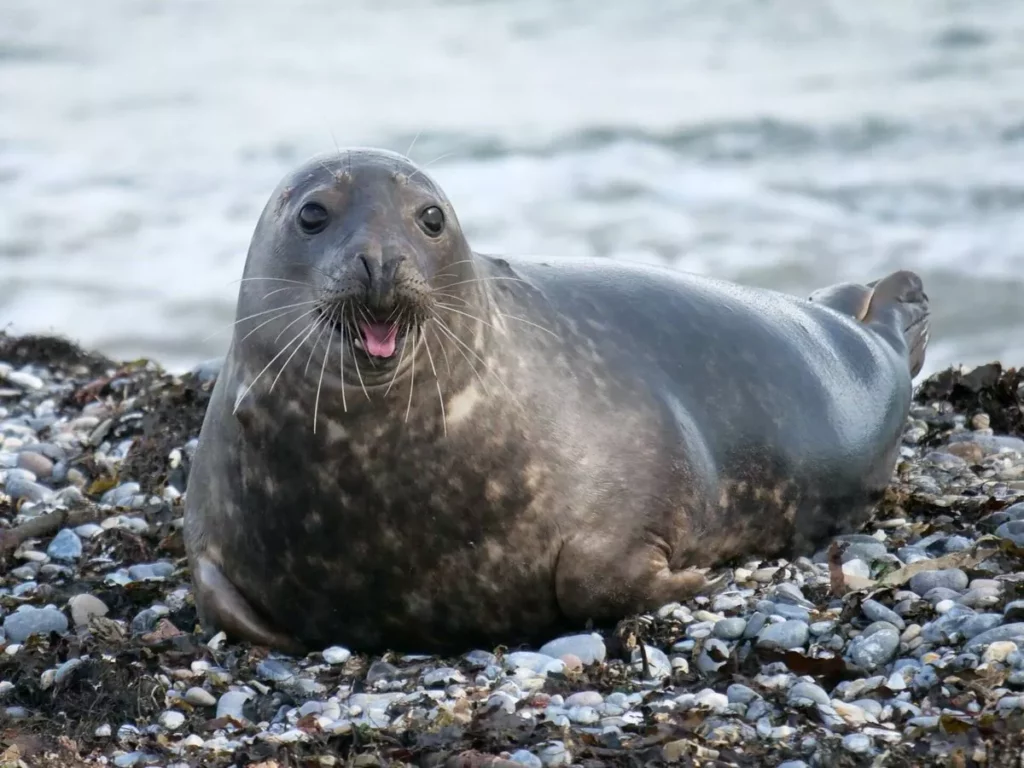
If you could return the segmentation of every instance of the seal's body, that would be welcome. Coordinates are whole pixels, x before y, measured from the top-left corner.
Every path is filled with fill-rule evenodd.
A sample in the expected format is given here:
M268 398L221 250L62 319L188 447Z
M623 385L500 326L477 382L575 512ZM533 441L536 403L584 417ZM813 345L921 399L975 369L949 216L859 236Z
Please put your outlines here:
M927 339L927 300L915 275L899 271L874 284L835 286L806 300L649 266L585 259L502 259L471 253L444 193L405 158L385 152L354 150L307 164L277 189L256 230L239 299L239 324L209 405L187 492L186 537L201 618L208 627L289 650L339 643L365 650L451 651L545 639L592 619L600 624L690 596L707 584L693 566L711 566L739 556L805 554L865 521L890 479Z

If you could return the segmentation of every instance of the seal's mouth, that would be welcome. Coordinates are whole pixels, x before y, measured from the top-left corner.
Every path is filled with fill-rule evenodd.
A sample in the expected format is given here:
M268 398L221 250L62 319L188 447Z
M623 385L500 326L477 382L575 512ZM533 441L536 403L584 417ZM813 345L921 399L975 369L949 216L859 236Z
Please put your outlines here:
M394 323L359 320L356 325L356 332L353 336L353 343L355 347L372 357L381 358L390 358L394 356L396 349L399 329L398 325Z

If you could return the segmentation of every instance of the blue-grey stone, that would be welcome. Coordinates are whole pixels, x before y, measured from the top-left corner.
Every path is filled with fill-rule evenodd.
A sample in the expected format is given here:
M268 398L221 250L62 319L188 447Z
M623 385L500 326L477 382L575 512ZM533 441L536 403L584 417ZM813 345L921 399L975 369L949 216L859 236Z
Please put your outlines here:
M802 647L806 644L809 634L809 627L805 622L794 620L788 620L779 623L766 626L758 633L757 646L763 648L777 650L785 650Z
M541 761L542 765L548 768L555 768L558 766L568 765L571 761L571 756L562 741L557 740L549 742L542 746L537 751L537 755Z
M920 692L926 691L939 684L939 678L934 668L930 665L924 665L921 669L915 676L912 683L914 688Z
M767 621L768 616L760 611L756 611L748 618L746 628L743 635L744 639L749 639L758 635Z
M747 626L747 620L741 617L725 618L715 624L713 631L715 637L725 640L737 640L743 636Z
M59 531L51 541L46 550L48 556L53 559L66 562L78 559L82 554L83 549L81 540L73 530L65 528Z
M848 654L853 663L869 672L886 664L893 659L899 647L899 632L890 625L868 633L867 631L850 641Z
M249 692L231 690L223 693L217 703L216 714L217 718L228 716L232 717L238 720L245 720L243 709L245 703L251 696Z
M550 655L528 651L516 651L505 656L504 662L507 669L526 668L539 673L548 666L554 659Z
M519 749L510 755L509 760L531 768L544 768L541 759L525 749Z
M672 673L672 669L670 661L665 653L659 649L649 645L644 646L647 658L650 678L655 679L670 677ZM635 670L642 670L642 658L640 648L633 649L631 660Z
M140 492L141 486L136 482L127 482L109 490L101 496L100 503L106 505L110 505L116 507L123 507L130 506L134 496Z
M773 613L786 619L796 620L806 623L810 623L810 614L808 610L798 605L780 602L775 604Z
M133 619L131 623L131 630L133 634L144 634L153 630L160 618L166 615L166 611L162 611L152 608L148 608L139 612Z
M825 706L830 706L830 698L826 691L819 686L813 683L803 682L798 682L789 689L788 696L788 700L791 705L801 705L808 706L812 705Z
M1007 603L1004 608L1003 615L1006 621L1012 622L1020 620L1024 620L1024 600L1018 600Z
M759 694L747 686L742 684L735 683L728 686L726 693L728 699L730 703L735 703L748 704L756 699L760 698Z
M995 535L1010 541L1019 547L1024 546L1024 520L1011 520L1000 525L995 531Z
M136 581L165 579L174 573L175 568L172 563L164 561L160 561L152 563L146 563L129 566L128 573L131 578Z
M44 502L54 497L53 491L33 481L16 476L12 477L11 474L17 470L8 470L8 476L4 485L5 492L15 501L23 499L34 502Z
M465 654L463 658L472 669L482 669L491 666L497 665L498 661L497 657L492 653L482 650L472 650Z
M944 543L944 549L945 553L953 553L967 550L973 546L974 542L970 539L958 535L948 536Z
M874 622L881 621L887 622L902 631L906 626L905 622L899 615L876 600L870 599L863 601L861 606L863 613Z
M932 559L923 548L911 545L899 548L896 553L900 560L909 565L913 563Z
M872 743L869 736L859 733L852 733L843 737L842 742L843 748L854 754L866 754L870 752L872 748Z
M5 618L2 624L8 643L22 643L33 634L45 635L54 632L62 634L68 631L68 621L64 614L52 606L41 608L30 606L23 606Z
M871 542L859 542L849 545L842 555L841 559L843 563L856 559L861 560L869 565L876 560L887 555L887 549L885 545L877 541Z
M439 686L446 686L455 683L465 682L466 678L460 671L451 667L441 667L430 671L423 675L423 685L428 688Z
M967 588L969 581L967 574L960 569L947 569L923 571L915 574L910 578L908 585L911 590L919 595L923 595L933 589L942 588L953 590L959 593Z
M944 600L956 601L960 597L960 593L954 590L943 587L937 587L926 592L922 597L933 606Z
M1014 623L1010 624L1006 624L978 634L967 643L966 650L974 651L982 649L986 646L994 642L1001 641L1012 641L1016 642L1024 638L1024 623Z
M579 634L557 638L540 647L539 652L553 658L558 658L567 654L575 655L586 665L603 662L606 657L606 645L601 635L595 633Z
M275 659L265 659L257 665L257 674L260 679L277 683L287 683L294 679L296 673L292 668L280 661Z

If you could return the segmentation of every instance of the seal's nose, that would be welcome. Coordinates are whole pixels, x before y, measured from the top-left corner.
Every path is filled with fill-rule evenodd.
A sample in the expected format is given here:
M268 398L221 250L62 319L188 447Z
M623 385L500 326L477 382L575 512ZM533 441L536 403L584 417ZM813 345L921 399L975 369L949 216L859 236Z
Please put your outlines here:
M372 305L376 305L380 303L385 293L381 265L379 260L374 258L366 253L360 253L357 257L357 261L360 265L362 270L365 275L360 275L364 279L367 291L367 301Z

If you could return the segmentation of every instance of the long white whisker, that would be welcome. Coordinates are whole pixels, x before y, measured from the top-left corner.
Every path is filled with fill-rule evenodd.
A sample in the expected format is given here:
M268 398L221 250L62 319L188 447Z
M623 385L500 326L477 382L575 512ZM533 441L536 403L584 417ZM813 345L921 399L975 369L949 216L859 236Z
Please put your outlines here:
M249 320L264 316L268 314L280 312L312 304L316 304L318 300L309 300L311 301L300 302L293 304L276 307L258 312L236 320L226 326L221 327L217 329L203 340L204 342L209 340L218 334L226 330L232 330L238 325Z
M238 408L245 397L252 388L273 364L278 358L286 352L288 348L306 332L305 328L297 333L267 364L257 375L249 385L236 399L235 407L233 412L237 413ZM297 349L301 347L301 343L295 348Z
M272 392L278 381L290 362L312 334L315 332L321 323L326 321L326 315L320 315L322 316L312 323L306 335L296 347L282 365L278 373L275 377L269 389Z
M352 354L356 369L358 378L362 389L368 401L371 399L367 390L361 374L358 357L355 350L354 341L350 341L352 352ZM355 308L353 308L353 325L355 325Z
M324 374L329 354L333 334L328 336L328 340L321 369L314 406L313 433L316 433L319 400L321 392ZM330 321L324 326L329 329L333 328L333 322L336 316L337 309L332 313Z
M438 329L458 344L456 349L464 358L478 379L485 392L489 395L489 390L483 378L473 363L461 348L465 346L446 325L440 318L435 317L434 321L437 325ZM485 371L487 368L486 363L484 363Z
M344 318L344 313L347 302L343 302L340 311L341 322L339 326L341 334L339 342L339 353L341 390L343 406L343 411L347 413L346 387L344 380L344 353L346 333Z
M414 363L411 367L411 372L409 394L407 409L405 417L405 423L407 424L411 410L411 406L413 395L416 365ZM415 327L412 331L414 335L413 338L413 345L415 345Z
M276 315L264 321L248 332L240 341L244 341L261 328L279 319L284 315L295 310L287 310L280 315ZM316 311L315 307L304 312L295 319L298 320Z
M437 371L433 361L428 338L424 332L424 344L428 359L433 372L442 415L443 433L446 437L447 431L446 416L443 397Z
M386 397L396 380L398 372L401 370L401 366L409 343L403 343L399 359L394 369L392 377L383 395Z

